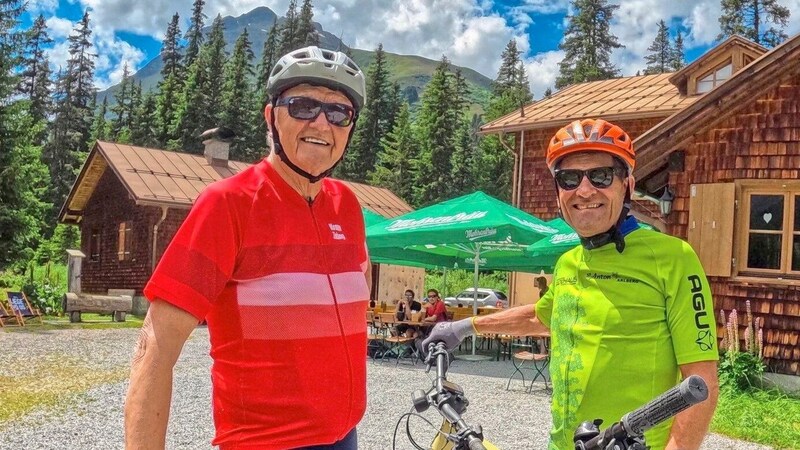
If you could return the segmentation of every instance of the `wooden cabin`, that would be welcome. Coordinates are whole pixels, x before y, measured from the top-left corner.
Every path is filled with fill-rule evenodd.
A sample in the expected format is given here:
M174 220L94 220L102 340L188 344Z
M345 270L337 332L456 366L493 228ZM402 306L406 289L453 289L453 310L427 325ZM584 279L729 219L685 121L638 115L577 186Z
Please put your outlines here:
M82 262L81 289L87 293L104 294L111 290L134 290L134 313L143 313L149 304L142 295L142 291L160 257L186 216L194 201L202 190L211 183L233 175L248 167L246 163L227 160L228 148L218 142L207 144L206 155L198 155L98 141L90 153L60 212L59 221L79 225L81 232L81 250L86 256ZM405 289L423 290L424 269L387 265L373 265L372 299L391 302L401 297ZM356 195L362 206L386 218L397 216L413 210L408 204L387 189L358 183L346 182Z
M800 376L800 159L800 34L770 51L741 37L731 37L677 73L629 77L573 85L484 126L481 132L515 135L513 203L526 211L545 219L557 216L556 194L552 178L545 164L545 151L552 134L572 120L591 117L606 119L623 127L634 140L637 157L634 214L662 230L687 240L695 249L708 274L719 319L719 310L745 312L745 302L750 300L754 315L764 321L764 358L772 371Z

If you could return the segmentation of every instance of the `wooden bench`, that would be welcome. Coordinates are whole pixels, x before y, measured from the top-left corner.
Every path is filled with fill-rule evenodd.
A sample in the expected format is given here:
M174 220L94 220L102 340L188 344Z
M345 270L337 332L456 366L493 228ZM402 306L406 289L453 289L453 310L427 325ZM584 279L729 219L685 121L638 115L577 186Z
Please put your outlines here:
M126 319L126 314L131 312L132 308L132 296L128 295L113 295L77 294L69 292L64 295L63 306L64 312L69 315L71 323L81 322L81 313L88 313L111 314L112 321L119 322L124 322Z

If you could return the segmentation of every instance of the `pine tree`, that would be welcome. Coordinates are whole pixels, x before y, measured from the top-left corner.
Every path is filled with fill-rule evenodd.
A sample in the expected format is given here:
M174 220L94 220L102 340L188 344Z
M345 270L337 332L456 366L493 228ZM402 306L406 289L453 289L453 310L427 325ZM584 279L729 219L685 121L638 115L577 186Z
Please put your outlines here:
M265 41L262 52L262 58L258 67L259 72L257 84L259 91L260 106L262 110L269 101L269 96L266 89L270 73L280 56L279 49L278 33L280 32L276 19L269 31L267 38Z
M48 59L44 58L41 63L36 75L32 90L29 94L30 103L30 112L32 117L35 122L46 122L52 108L52 102L51 98L52 92L52 87L51 72ZM36 141L37 144L43 144L46 137L46 129L43 129L41 134Z
M304 0L302 4L298 21L297 36L298 46L303 47L312 45L319 46L319 36L314 26L313 19L313 8L311 0Z
M114 96L115 104L111 107L111 111L114 116L111 127L111 139L118 142L124 142L119 138L124 129L129 128L131 118L129 114L130 106L132 102L131 93L132 81L129 68L126 60L123 66L123 75L117 91Z
M722 13L719 19L721 32L716 39L721 40L733 35L740 35L767 47L775 47L788 38L783 30L787 26L790 15L790 11L787 7L783 6L776 0L721 0ZM776 25L766 28L770 23Z
M202 31L206 17L203 12L203 8L205 4L205 0L194 0L192 16L190 20L190 24L185 36L187 43L183 61L183 66L187 68L193 64L199 53L204 41Z
M610 22L618 5L609 5L607 0L572 0L572 8L576 11L575 15L570 16L564 40L558 47L566 53L559 65L559 74L556 80L556 87L561 88L570 84L607 79L618 76L619 70L610 62L610 56L613 49L624 47L609 30Z
M459 114L464 113L455 111L454 105L460 105L462 101L456 98L456 89L453 82L448 59L444 56L433 74L422 95L421 100L422 105L416 120L417 140L419 144L420 152L415 169L418 175L414 188L414 206L419 207L439 202L449 198L450 177L452 172L451 155L455 150L456 146L455 138L457 134Z
M158 95L155 99L156 111L154 117L155 145L164 148L172 137L170 131L171 123L176 113L176 104L183 82L186 70L181 61L179 38L180 34L179 23L179 16L176 12L167 29L161 50L161 57L164 64L161 72L162 78L158 84ZM205 16L199 15L200 21Z
M188 69L187 78L181 93L176 102L175 114L171 123L170 132L170 139L167 143L167 147L171 149L179 149L193 153L201 153L203 148L199 136L205 130L218 126L220 120L224 79L224 65L227 59L224 40L222 19L219 14L214 21L206 43L202 47L197 57Z
M251 62L254 56L246 27L235 43L232 55L225 67L225 77L222 118L221 124L233 130L237 137L237 144L232 147L230 158L239 161L255 162L259 157L260 147L251 148L248 144L253 141L247 139L255 133L255 123L247 118L252 117L252 111L256 108L253 99L253 87L248 83L253 74Z
M280 55L283 55L291 51L302 47L302 43L298 41L298 33L299 19L297 11L297 4L296 0L290 0L281 29L280 40Z
M675 52L670 41L669 30L665 22L661 20L658 25L658 30L655 39L647 50L649 54L645 56L645 61L647 65L644 71L644 75L661 74L670 71L674 62Z
M455 140L456 144L455 151L451 156L452 176L451 174L452 183L450 186L450 197L455 197L467 194L476 190L479 184L477 167L479 163L479 150L478 146L479 140L473 124L477 123L478 129L480 125L480 118L474 114L472 121L468 121L465 116L460 122Z
M367 103L360 113L353 139L348 150L348 156L337 169L337 177L354 181L363 182L367 180L368 174L374 170L377 159L376 149L380 148L381 139L391 130L387 115L391 97L388 68L385 53L380 43L375 52L375 58L367 69L367 90L366 95Z
M32 26L25 34L25 46L23 52L23 57L21 62L22 68L20 90L22 94L31 96L36 89L36 82L41 79L39 72L43 70L49 70L49 68L43 66L47 62L45 53L47 46L53 42L53 39L48 36L45 18L40 14L35 20Z
M158 143L156 139L155 119L156 111L156 97L154 93L150 92L143 95L136 95L137 99L135 107L132 117L130 139L131 143L135 145L147 147L158 147ZM137 90L141 93L141 85Z
M161 69L162 80L172 76L180 78L183 71L182 58L180 50L180 37L179 14L175 12L169 25L168 25L162 45L160 54L163 65Z
M413 201L413 190L417 177L414 169L417 164L417 150L419 146L415 138L408 104L404 102L399 107L393 129L382 140L377 164L374 171L370 175L370 181L372 185L384 187L390 190L401 198L410 203Z
M108 110L108 96L105 96L102 103L95 114L93 123L91 129L90 139L87 143L87 146L91 147L96 140L108 140L109 136L111 133L109 125L106 119L106 117Z
M517 67L522 62L521 57L521 52L518 50L516 41L512 39L508 43L501 56L501 65L498 71L497 76L492 85L492 90L494 95L501 95L507 91L515 89L518 85L518 80Z
M208 82L202 55L199 55L188 69L187 74L187 79L176 101L175 114L170 126L169 134L170 138L166 145L168 149L174 149L199 154L203 150L198 136L206 129L207 117L208 113L207 106L207 97L205 93L205 87Z
M675 43L670 61L670 67L672 71L678 71L682 69L685 65L684 45L683 40L682 32L679 30L675 40Z
M20 79L17 69L23 60L25 37L19 28L19 16L24 12L24 4L18 0L0 0L0 137L0 216L0 271L12 263L26 259L26 249L34 247L40 238L46 206L40 199L46 197L47 178L46 171L40 160L40 149L33 144L40 132L41 123L35 123L29 113L29 106L17 96Z
M208 37L208 42L201 50L206 68L208 84L205 86L207 98L206 102L208 107L206 120L204 121L206 129L217 127L221 119L221 106L223 103L223 94L225 67L228 57L225 47L224 28L221 15L217 14Z
M50 138L44 148L42 158L48 165L52 186L51 199L55 209L60 209L73 183L88 150L86 144L90 138L94 111L90 108L97 92L94 87L94 59L96 55L92 53L91 32L88 10L67 40L69 44L69 56L66 69L59 73L55 96L54 116L50 126Z

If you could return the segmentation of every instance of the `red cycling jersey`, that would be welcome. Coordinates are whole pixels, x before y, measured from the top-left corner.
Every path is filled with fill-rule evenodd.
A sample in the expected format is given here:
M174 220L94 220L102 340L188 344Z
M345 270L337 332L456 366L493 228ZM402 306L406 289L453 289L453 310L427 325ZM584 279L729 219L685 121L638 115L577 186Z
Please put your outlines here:
M370 292L363 274L368 264L362 213L356 197L342 182L326 179L319 194L310 204L287 184L266 159L232 177L213 184L203 192L165 252L144 291L149 300L162 299L193 314L198 320L207 319L211 343L213 400L216 435L212 443L224 450L248 448L281 449L328 444L343 438L361 419L366 407L366 327L364 319Z

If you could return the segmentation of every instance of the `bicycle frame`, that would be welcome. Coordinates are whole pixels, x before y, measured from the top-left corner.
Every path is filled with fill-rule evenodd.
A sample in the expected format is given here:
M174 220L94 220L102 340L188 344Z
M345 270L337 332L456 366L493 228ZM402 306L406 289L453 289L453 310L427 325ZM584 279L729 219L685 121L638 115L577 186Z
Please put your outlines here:
M455 432L456 431L453 425L449 423L445 418L443 421L439 431L430 446L431 450L457 450L454 446L453 442L446 439L445 436ZM486 439L484 439L483 444L486 450L498 450L500 449Z

